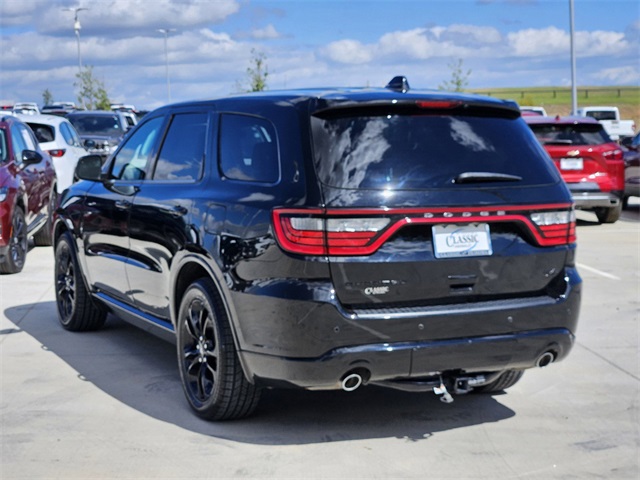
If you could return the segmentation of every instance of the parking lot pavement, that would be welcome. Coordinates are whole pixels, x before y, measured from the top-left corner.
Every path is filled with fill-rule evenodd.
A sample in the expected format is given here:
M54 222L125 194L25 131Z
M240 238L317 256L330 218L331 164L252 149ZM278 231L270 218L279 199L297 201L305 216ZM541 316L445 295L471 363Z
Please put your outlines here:
M51 248L40 247L30 250L23 273L0 277L0 352L1 368L0 419L0 479L49 479L289 478L572 479L636 479L640 477L640 376L639 353L640 269L640 205L634 203L614 225L599 225L591 214L579 212L578 263L585 286L576 346L566 360L543 369L527 371L521 382L504 394L458 396L453 404L442 404L434 395L410 393L367 387L351 392L268 391L256 415L240 422L204 423L192 414L181 391L173 346L111 317L105 329L92 333L76 334L64 331L58 324L55 311Z

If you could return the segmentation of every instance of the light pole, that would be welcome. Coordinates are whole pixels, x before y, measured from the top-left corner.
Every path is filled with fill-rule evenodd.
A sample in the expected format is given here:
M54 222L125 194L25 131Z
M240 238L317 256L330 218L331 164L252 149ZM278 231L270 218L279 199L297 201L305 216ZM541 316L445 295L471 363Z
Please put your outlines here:
M169 29L161 28L156 30L164 35L165 64L166 70L167 94L169 103L171 102L171 93L170 82L169 71L168 52L168 48L167 46L169 33L176 31L175 29Z
M74 29L77 41L78 63L79 72L81 73L82 67L81 55L80 46L80 33L81 27L80 22L78 16L78 12L84 10L88 10L88 8L82 7L75 8L67 8L63 10L68 11L74 11Z
M575 45L574 36L574 0L569 0L570 12L570 43L571 65L572 102L572 109L571 114L575 115L577 111L577 96L576 73Z

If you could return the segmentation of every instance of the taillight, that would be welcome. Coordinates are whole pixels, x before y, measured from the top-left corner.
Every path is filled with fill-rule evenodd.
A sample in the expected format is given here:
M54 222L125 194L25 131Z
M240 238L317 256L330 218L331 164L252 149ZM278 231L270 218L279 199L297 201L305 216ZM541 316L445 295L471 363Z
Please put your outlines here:
M621 149L616 149L614 150L608 151L603 153L603 157L604 157L606 161L622 161L624 157Z
M64 149L55 149L51 150L48 150L48 153L53 157L61 157L65 154L66 150Z
M546 246L559 245L576 242L576 217L575 212L572 208L571 210L540 212L534 213L529 216L537 228L543 240L538 242Z
M487 223L491 226L503 223L512 223L529 232L538 246L559 246L576 242L576 215L570 204L549 205L530 205L526 206L426 208L322 209L276 209L272 212L275 235L280 246L288 252L309 255L352 256L369 255L375 252L396 232L407 225L422 225Z
M379 245L372 245L372 240L389 225L391 219L379 216L369 217L347 217L322 215L322 210L275 210L273 213L274 225L279 243L285 250L295 253L314 255L364 255L372 253Z

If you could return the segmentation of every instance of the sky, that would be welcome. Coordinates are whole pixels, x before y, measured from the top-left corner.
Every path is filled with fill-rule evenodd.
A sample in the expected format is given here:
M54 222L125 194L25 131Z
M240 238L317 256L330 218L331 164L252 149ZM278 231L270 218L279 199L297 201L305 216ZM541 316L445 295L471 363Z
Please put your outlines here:
M219 97L235 93L248 86L248 71L256 52L264 55L268 73L267 88L274 89L338 86L383 86L395 75L406 75L412 88L437 88L451 79L454 65L461 59L469 89L571 85L569 0L119 0L0 0L0 100L43 102L43 91L48 90L56 101L77 101L78 45L74 29L74 8L87 8L78 12L80 23L80 60L83 66L92 66L94 76L104 84L112 102L132 104L139 109L152 109L170 102ZM636 0L574 0L576 76L578 86L640 85L640 2ZM157 29L172 29L165 40L165 36Z

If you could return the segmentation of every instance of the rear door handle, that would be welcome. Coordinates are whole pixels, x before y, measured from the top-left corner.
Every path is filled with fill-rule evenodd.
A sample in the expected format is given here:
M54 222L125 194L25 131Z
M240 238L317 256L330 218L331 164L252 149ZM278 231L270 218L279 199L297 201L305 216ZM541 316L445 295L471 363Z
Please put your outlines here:
M130 209L132 205L133 204L129 201L125 200L117 200L115 203L115 207L122 210Z

